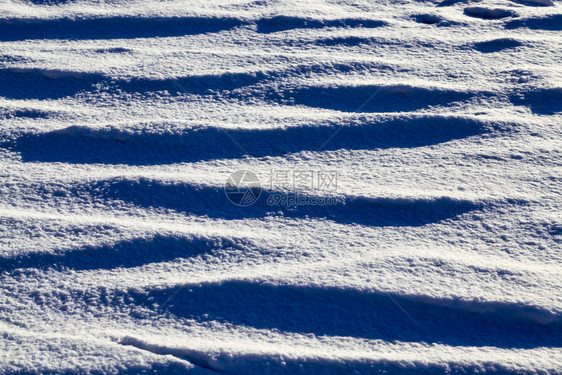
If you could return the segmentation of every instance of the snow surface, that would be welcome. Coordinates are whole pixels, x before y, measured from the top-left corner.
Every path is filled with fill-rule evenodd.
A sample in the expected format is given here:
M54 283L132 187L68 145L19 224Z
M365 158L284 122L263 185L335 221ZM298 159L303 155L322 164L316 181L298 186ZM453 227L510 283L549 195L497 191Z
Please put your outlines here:
M0 5L0 183L1 373L257 373L284 374L451 373L562 373L562 4L548 0L372 0L310 1L214 0L4 0ZM284 191L266 188L256 204L239 208L228 201L223 187L232 171L251 170L265 183L273 170L338 171L338 191L299 191L308 199L338 198L336 205L267 206L266 195Z

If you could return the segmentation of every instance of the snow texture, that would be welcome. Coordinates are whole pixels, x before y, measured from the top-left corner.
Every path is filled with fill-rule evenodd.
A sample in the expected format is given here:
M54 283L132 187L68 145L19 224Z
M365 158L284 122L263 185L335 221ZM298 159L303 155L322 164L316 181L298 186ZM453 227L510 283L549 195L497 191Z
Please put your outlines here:
M189 0L7 0L0 3L0 374L126 374L149 373L194 374L232 373L247 374L562 373L562 4L549 0L349 0L333 1ZM276 171L336 173L338 189L314 189L270 184ZM247 175L262 184L233 204L230 200Z

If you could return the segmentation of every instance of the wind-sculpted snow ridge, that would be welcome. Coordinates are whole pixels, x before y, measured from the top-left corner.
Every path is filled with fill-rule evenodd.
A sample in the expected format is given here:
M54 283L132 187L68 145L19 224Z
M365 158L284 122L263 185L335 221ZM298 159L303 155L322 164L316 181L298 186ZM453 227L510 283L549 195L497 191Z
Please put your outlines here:
M557 31L562 30L562 14L556 14L554 15L549 15L541 17L533 17L517 19L509 22L505 25L507 29L525 28L532 29Z
M167 37L217 32L243 25L241 20L230 18L170 17L154 17L150 18L134 17L102 17L94 18L28 19L3 19L0 24L0 40L7 41L14 41L32 39L103 39L136 38Z
M356 27L365 28L372 28L386 26L385 22L377 20L361 19L338 19L328 20L308 19L299 17L279 16L261 19L257 21L257 31L263 33L269 33L302 28L306 29L308 28L317 29L315 28L335 27L352 28Z
M0 71L0 76L5 84L0 89L0 96L12 99L57 99L69 96L73 96L81 92L96 91L102 85L108 92L117 89L121 92L140 93L145 94L150 92L169 91L175 93L198 94L209 94L216 90L231 90L257 83L266 76L247 73L229 73L217 75L208 75L184 77L179 77L171 79L146 79L140 78L121 80L116 80L104 74L58 70L22 69L6 69Z
M217 248L224 252L228 249L244 249L227 238L222 239L202 238L189 238L157 235L150 238L140 238L121 242L110 246L90 247L73 251L67 251L56 253L46 253L42 252L30 253L13 257L0 257L0 271L10 271L22 268L65 268L79 270L85 270L108 269L138 267L146 264L169 261L179 258L214 252Z
M440 345L428 350L417 348L377 348L381 349L390 349L391 355L378 355L373 358L367 353L333 353L326 355L320 351L311 351L303 353L296 348L274 348L267 350L260 348L253 348L248 350L237 359L230 358L227 353L216 352L211 355L193 348L188 344L163 344L154 338L146 340L131 336L126 336L119 342L124 345L138 348L145 351L162 355L169 355L180 359L184 359L215 372L232 372L257 373L268 371L273 374L294 373L345 373L350 370L360 373L391 373L398 374L421 373L437 374L446 373L476 373L483 372L490 373L513 374L532 371L532 365L515 368L503 365L494 359L500 356L506 357L509 352L492 349L485 354L489 357L473 363L466 361L449 361L447 355L441 356L436 354L437 350L450 353L454 357L455 347ZM529 362L532 355L539 355L548 353L528 350L519 354L520 358L524 356L528 358ZM412 360L408 353L414 353L418 356L423 356L424 360Z
M495 302L441 300L422 296L404 296L392 293L370 292L326 287L277 285L239 280L227 280L219 283L204 283L200 284L112 291L107 289L84 291L70 289L62 293L36 293L31 299L45 308L86 307L90 303L93 307L125 312L138 319L152 318L156 320L171 318L189 321L226 323L241 326L320 336L339 336L432 344L438 343L455 346L492 346L500 348L512 348L527 349L558 346L558 338L562 332L562 316L528 306Z
M148 0L12 0L0 4L0 359L1 374L217 374L532 374L562 374L562 178L561 3L553 0L288 1Z
M474 44L474 48L483 53L492 53L504 50L505 49L520 47L525 45L519 41L515 39L507 38L499 38L501 39L496 39L480 42Z
M518 15L515 12L510 10L498 8L492 8L494 9L482 7L475 6L477 7L468 7L464 9L464 13L469 16L478 18L494 20L509 17L513 17Z
M444 196L428 198L394 198L341 195L333 196L293 193L280 190L262 190L264 198L247 207L239 207L230 203L223 186L204 186L199 184L167 182L144 178L136 179L115 178L115 179L97 181L82 185L70 185L63 189L50 191L44 187L35 188L46 200L50 199L59 200L68 196L80 197L89 201L109 203L118 202L148 208L161 208L173 210L187 214L232 220L248 218L262 218L274 216L293 218L327 219L339 223L353 223L372 226L418 226L455 217L464 213L494 205L494 202L481 202ZM301 197L312 198L316 201L326 201L330 204L304 205L273 203L273 198L269 200L265 196L283 195L289 202ZM24 261L27 265L34 262Z
M256 157L275 156L305 151L351 149L406 148L425 146L478 135L500 133L508 130L504 124L483 122L477 119L452 116L405 116L378 121L362 121L358 123L339 126L332 124L314 124L296 127L261 129L224 129L220 127L200 127L176 133L142 133L110 128L93 129L82 126L74 126L45 133L23 135L14 142L14 149L27 161L118 164L143 165L184 162L229 158L239 158L247 155ZM338 136L323 144L337 130Z
M453 102L464 101L476 96L476 93L458 91L445 89L414 87L407 85L385 85L345 86L339 85L334 87L307 87L277 91L269 95L270 100L276 100L309 106L351 112L398 112L411 111L426 107L438 105L447 105ZM371 95L377 92L377 100L368 100ZM482 93L481 96L489 96L489 93ZM363 103L357 107L357 102Z

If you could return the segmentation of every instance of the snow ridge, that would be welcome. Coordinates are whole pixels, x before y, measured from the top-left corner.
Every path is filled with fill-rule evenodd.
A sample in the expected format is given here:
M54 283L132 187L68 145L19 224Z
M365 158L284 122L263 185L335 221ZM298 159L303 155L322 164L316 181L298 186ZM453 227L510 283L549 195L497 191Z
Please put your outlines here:
M361 374L390 373L562 373L562 216L562 151L561 4L551 0L317 1L313 2L234 0L159 1L15 0L0 4L0 279L1 373L119 373Z

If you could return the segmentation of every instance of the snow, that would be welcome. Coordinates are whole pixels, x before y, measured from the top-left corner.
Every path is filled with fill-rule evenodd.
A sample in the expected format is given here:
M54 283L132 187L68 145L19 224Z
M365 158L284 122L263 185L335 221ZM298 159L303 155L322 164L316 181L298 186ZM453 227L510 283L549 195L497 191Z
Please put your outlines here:
M337 1L169 1L11 0L0 4L0 296L0 373L171 373L208 374L217 372L258 374L441 373L562 373L562 133L561 4L551 0ZM232 204L227 193L235 192L240 179L228 177L240 170L252 172L261 183L260 199L252 204ZM294 182L309 173L313 186ZM335 173L338 187L325 185Z

